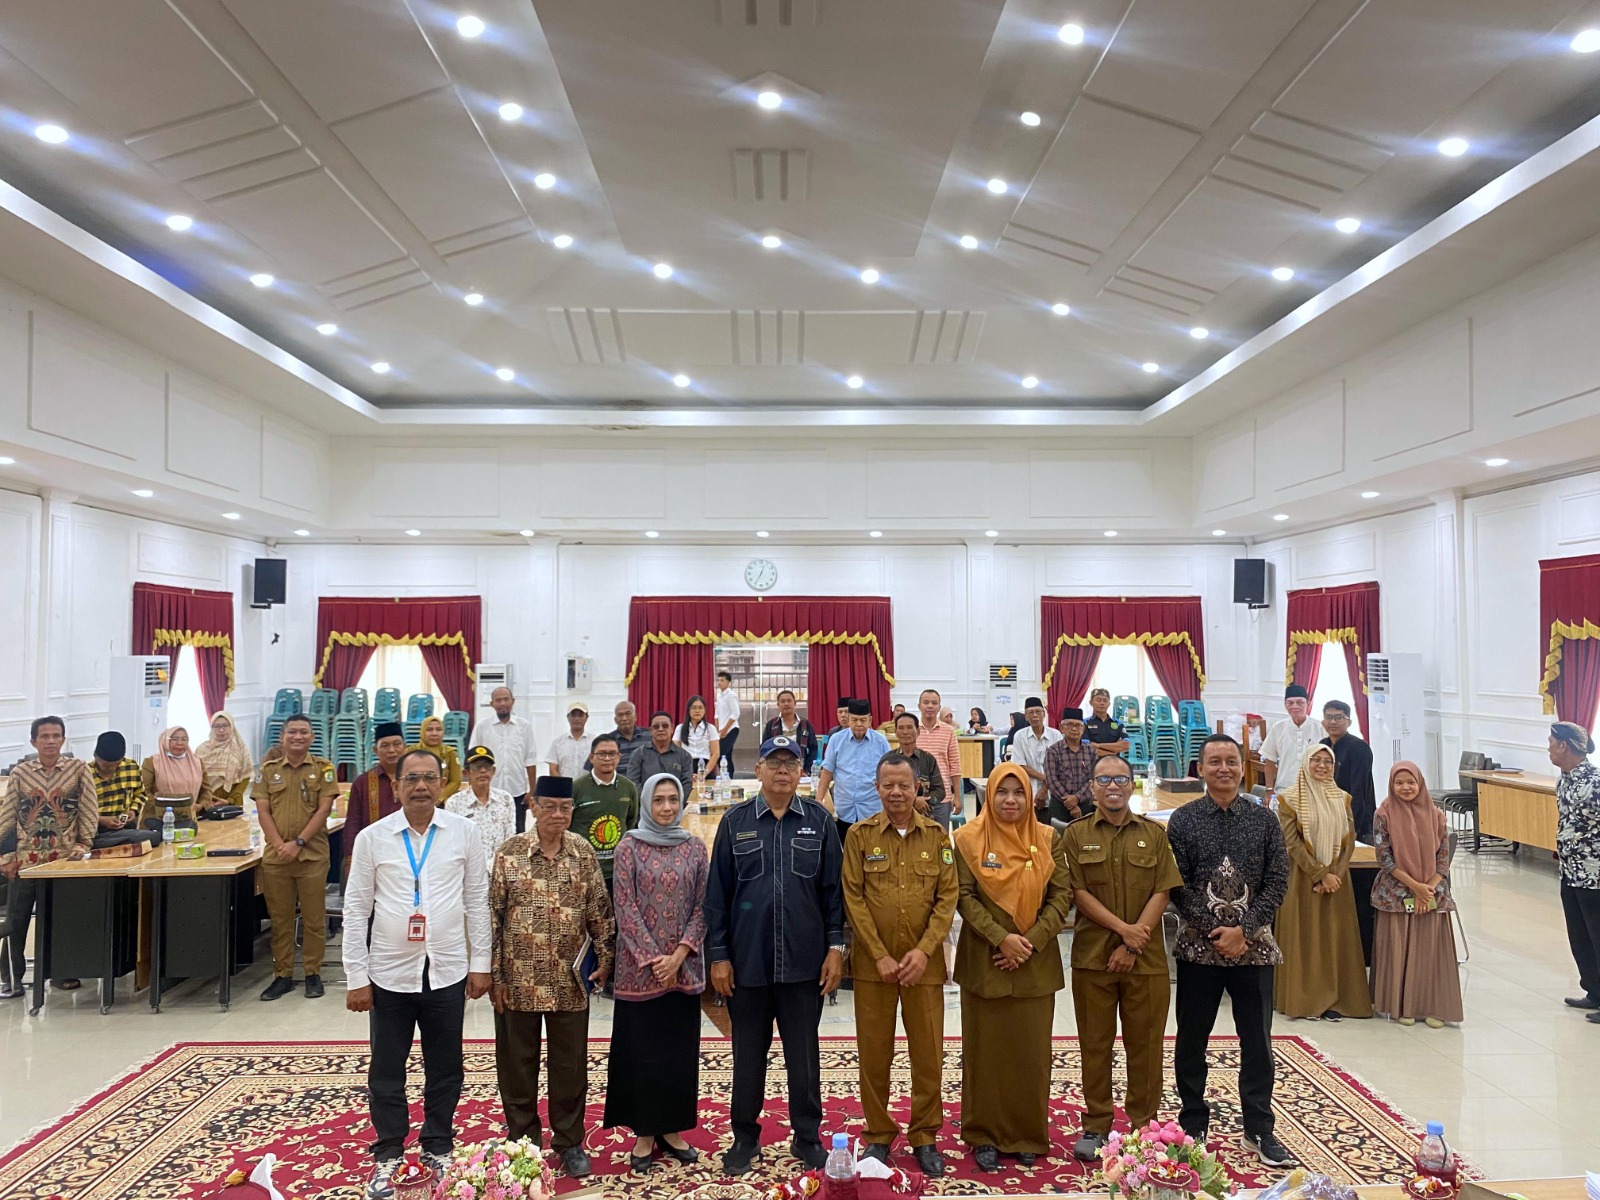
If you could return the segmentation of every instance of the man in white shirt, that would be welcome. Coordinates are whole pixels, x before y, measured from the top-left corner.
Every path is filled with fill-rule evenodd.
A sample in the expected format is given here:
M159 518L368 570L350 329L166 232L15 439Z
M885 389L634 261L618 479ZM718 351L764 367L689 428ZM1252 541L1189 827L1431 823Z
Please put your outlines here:
M420 1156L423 1164L441 1176L454 1146L453 1120L464 1080L462 1040L465 1001L485 995L491 986L492 941L487 876L481 842L472 822L437 808L443 779L438 758L418 748L403 756L398 766L402 808L363 829L356 839L344 908L343 961L347 977L347 1009L370 1013L369 1110L375 1134L375 1169L366 1189L367 1200L391 1200L409 1129L405 1068L415 1030L419 1031L425 1076Z
M739 724L742 710L740 702L732 687L732 676L728 670L720 670L716 675L717 689L715 704L715 721L718 728L720 747L720 756L727 764L725 778L733 778L734 765L733 752L739 733Z
M471 746L485 745L493 751L496 760L495 785L513 796L516 815L515 826L518 833L526 828L528 794L538 773L537 749L531 724L513 714L514 698L509 688L497 687L490 697L495 718L480 718L468 739Z
M500 845L515 835L515 806L510 794L492 786L495 768L494 754L487 746L477 745L469 750L464 766L467 785L446 800L445 810L473 821L484 850L486 871L492 871L493 859Z
M1026 699L1025 712L1028 725L1011 738L1008 749L1010 759L1022 767L1033 781L1035 809L1041 821L1045 820L1049 794L1044 770L1046 753L1051 746L1064 740L1060 731L1046 726L1047 712L1042 698L1034 696Z
M1309 696L1306 688L1296 683L1286 687L1284 707L1289 719L1272 726L1260 748L1265 782L1268 788L1280 793L1293 786L1308 749L1323 740L1327 733L1320 721L1309 717Z
M545 755L549 774L569 778L576 778L583 773L585 763L589 757L592 736L585 733L589 713L586 703L580 700L573 700L567 704L566 717L569 729L554 738Z

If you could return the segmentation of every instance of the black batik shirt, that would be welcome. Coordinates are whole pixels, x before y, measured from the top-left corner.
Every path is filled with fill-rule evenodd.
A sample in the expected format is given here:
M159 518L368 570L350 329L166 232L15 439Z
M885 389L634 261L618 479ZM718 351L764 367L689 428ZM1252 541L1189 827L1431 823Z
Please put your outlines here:
M1287 891L1290 864L1277 815L1240 794L1226 810L1204 794L1174 811L1168 823L1168 838L1184 882L1174 897L1182 923L1174 951L1177 960L1212 966L1262 966L1280 964L1282 956L1270 927ZM1240 958L1226 958L1208 938L1213 930L1228 926L1241 926L1250 942Z
M1561 881L1569 887L1583 889L1600 889L1600 770L1586 760L1573 770L1562 774L1557 785L1558 824L1557 849Z

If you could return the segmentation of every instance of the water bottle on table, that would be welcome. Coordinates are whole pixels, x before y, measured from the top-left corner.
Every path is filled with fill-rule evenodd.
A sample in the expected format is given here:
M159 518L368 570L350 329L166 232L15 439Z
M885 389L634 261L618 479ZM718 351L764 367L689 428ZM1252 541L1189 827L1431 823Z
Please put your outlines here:
M823 1200L857 1200L857 1170L854 1157L849 1147L849 1136L842 1133L832 1135L832 1148L827 1157L824 1168Z
M1443 1123L1430 1120L1413 1158L1413 1163L1418 1175L1438 1180L1453 1190L1458 1182L1457 1159L1445 1142Z
M166 806L162 820L162 838L163 844L172 844L175 839L175 832L176 824L172 806Z

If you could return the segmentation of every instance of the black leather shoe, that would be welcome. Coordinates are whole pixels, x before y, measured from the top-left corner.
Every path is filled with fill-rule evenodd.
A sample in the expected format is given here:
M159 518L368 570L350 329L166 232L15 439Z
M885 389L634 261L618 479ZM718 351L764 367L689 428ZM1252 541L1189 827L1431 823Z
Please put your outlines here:
M796 1142L791 1142L790 1149L794 1157L804 1163L807 1169L820 1170L825 1166L827 1158L827 1151L817 1142Z
M1036 1154L1032 1152L1022 1152L1017 1155L1020 1164L1024 1167L1030 1167L1034 1165L1036 1158Z
M887 1165L890 1160L890 1145L881 1143L866 1143L862 1150L862 1157L871 1157Z
M979 1170L989 1173L997 1172L1000 1168L999 1153L997 1146L989 1144L978 1146L974 1153L974 1158Z
M589 1157L580 1146L572 1146L560 1152L560 1158L564 1172L571 1178L584 1178L591 1174L591 1165Z
M663 1155L674 1159L681 1164L688 1165L694 1164L699 1160L700 1154L694 1147L686 1145L681 1148L675 1147L658 1138L656 1146Z
M643 1175L649 1172L653 1164L653 1155L638 1156L629 1153L629 1168L630 1172Z
M295 989L295 981L290 977L275 977L272 982L260 993L259 1000L264 1001L273 1001L292 993Z
M325 991L320 975L316 974L307 974L304 981L304 996L309 999L324 997Z
M1587 1022L1600 1025L1600 1011L1594 1011L1588 1013L1585 1018Z
M945 1173L946 1167L945 1161L942 1155L934 1145L930 1144L913 1147L913 1155L923 1175L927 1178L939 1178Z
M1563 1002L1566 1006L1581 1010L1600 1010L1600 1002L1585 995L1577 997L1566 997Z
M728 1176L741 1176L750 1172L753 1163L760 1155L759 1145L751 1143L743 1143L736 1140L723 1155L722 1164L724 1174Z
M1091 1163L1100 1161L1101 1151L1108 1141L1106 1133L1094 1132L1085 1130L1072 1148L1073 1157L1082 1162Z

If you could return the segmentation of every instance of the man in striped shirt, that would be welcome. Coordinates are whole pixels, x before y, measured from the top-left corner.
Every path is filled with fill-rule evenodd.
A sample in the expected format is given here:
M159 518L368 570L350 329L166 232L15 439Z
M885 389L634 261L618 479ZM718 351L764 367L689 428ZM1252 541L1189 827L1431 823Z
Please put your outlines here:
M939 766L945 787L945 801L930 808L929 816L949 831L953 816L962 813L962 778L957 730L937 720L942 698L940 692L930 688L920 693L918 706L921 716L917 736L917 748L931 754Z

